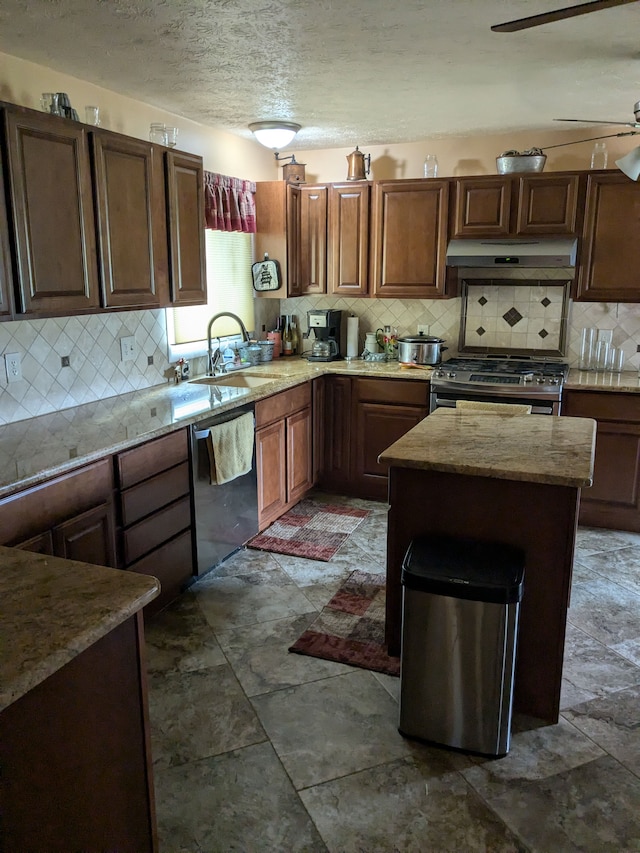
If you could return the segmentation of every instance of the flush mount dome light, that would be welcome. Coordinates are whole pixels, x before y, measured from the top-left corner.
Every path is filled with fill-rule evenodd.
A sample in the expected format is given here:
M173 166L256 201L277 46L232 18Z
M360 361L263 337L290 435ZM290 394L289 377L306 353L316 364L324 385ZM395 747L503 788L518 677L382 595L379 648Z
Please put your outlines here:
M270 149L277 150L287 146L293 139L302 126L293 122L283 121L261 121L250 124L249 128L261 144Z

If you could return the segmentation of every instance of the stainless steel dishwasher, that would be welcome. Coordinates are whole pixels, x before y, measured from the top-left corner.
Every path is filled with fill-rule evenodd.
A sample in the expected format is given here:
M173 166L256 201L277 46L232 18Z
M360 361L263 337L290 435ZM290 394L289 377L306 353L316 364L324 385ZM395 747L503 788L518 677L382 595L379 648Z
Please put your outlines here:
M236 551L258 532L257 482L254 445L251 470L246 474L221 485L211 485L210 458L207 443L207 437L211 427L230 421L248 412L255 413L252 403L198 422L191 427L191 449L198 575L202 575L218 565L227 557Z

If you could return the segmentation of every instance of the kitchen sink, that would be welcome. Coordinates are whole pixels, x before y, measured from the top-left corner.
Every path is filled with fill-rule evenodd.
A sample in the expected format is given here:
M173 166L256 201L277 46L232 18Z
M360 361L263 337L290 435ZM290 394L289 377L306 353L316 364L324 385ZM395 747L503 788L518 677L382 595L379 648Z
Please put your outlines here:
M274 381L275 376L268 376L263 375L259 376L249 375L233 374L231 375L213 376L192 380L193 383L200 384L251 389L256 388Z

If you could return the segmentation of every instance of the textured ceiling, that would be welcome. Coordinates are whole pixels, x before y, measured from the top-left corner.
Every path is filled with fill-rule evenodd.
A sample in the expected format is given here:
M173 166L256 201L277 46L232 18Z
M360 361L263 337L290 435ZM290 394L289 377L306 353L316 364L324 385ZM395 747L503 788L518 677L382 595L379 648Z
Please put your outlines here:
M491 33L490 25L570 5L571 0L263 0L4 0L0 5L0 51L50 67L193 120L248 137L247 125L253 121L283 117L304 126L295 143L303 149L406 142L442 136L551 128L557 130L573 127L552 122L558 116L633 122L633 104L640 99L640 2L512 34Z

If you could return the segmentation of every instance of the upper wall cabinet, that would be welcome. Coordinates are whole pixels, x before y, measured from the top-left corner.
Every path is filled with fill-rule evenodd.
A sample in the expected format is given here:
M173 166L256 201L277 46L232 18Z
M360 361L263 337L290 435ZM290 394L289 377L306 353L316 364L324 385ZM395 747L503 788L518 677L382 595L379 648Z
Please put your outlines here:
M576 299L584 301L619 302L640 302L640 284L637 276L640 265L640 186L618 171L588 173L582 247L577 285Z
M206 304L206 281L204 271L204 209L202 160L143 141L13 105L1 105L7 158L4 169L7 204L6 228L0 223L3 238L14 252L15 317L41 317L97 312L103 310L149 308L173 304ZM6 272L6 249L0 241L0 284ZM169 248L171 252L171 293L169 289ZM0 313L9 303L4 300Z
M328 258L327 265L329 288L331 294L349 296L368 296L370 184L363 182L353 182L345 184L334 184L329 187L328 230Z
M5 192L3 174L2 152L0 148L0 321L13 318L12 281L12 272L7 219L5 201Z
M8 160L10 212L13 224L17 267L17 312L32 316L86 312L100 308L90 161L86 128L80 124L29 111L8 110L4 113Z
M578 217L580 181L580 174L559 174L460 178L455 181L455 198L452 231L454 237L493 237L531 235L560 235L575 234L579 229Z
M374 182L372 191L371 250L371 270L374 296L396 298L440 298L445 296L445 261L447 238L449 186L448 181L416 179Z
M157 163L151 143L98 131L91 134L93 153L95 204L98 232L98 253L102 303L106 307L157 307L168 302L167 259L167 236L164 215L164 200L162 162Z
M172 303L179 306L205 304L207 300L205 266L204 231L204 179L202 157L174 151L165 151L170 255L170 282Z

